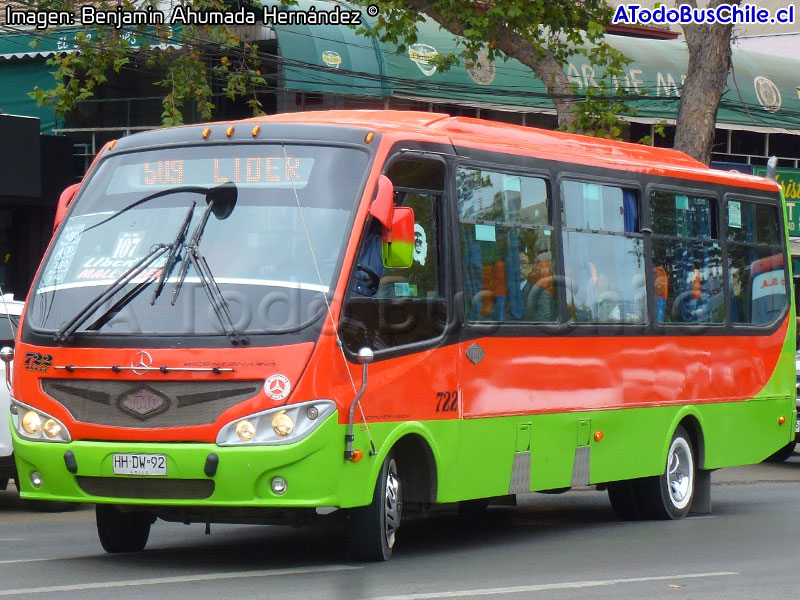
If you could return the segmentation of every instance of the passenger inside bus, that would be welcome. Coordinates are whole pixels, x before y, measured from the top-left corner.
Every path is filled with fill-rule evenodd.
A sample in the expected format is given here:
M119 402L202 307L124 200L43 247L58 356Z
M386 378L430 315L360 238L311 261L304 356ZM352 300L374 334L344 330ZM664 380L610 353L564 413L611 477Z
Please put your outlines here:
M524 252L520 252L520 265L522 301L524 308L524 320L534 322L554 322L558 317L557 302L553 289L552 266L550 251L543 251L538 254L535 263L531 263Z

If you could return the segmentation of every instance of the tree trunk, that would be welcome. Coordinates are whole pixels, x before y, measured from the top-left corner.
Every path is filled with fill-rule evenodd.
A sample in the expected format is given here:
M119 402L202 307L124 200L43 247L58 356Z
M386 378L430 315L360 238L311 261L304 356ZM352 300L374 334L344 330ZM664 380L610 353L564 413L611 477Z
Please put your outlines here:
M533 70L542 81L555 106L558 126L568 128L577 118L572 109L578 99L562 67L551 52L547 51L544 56L540 56L532 45L510 27L499 27L491 37L494 41L495 47L510 57L515 58ZM465 24L437 9L436 3L430 3L426 0L412 1L407 3L440 24L442 28L457 36L463 35Z
M714 24L685 24L683 28L689 50L689 63L682 91L676 125L674 148L683 152L705 164L710 164L717 112L722 94L725 88L731 64L731 45L732 25ZM739 5L742 0L716 0L708 5L712 7L724 1L733 5Z

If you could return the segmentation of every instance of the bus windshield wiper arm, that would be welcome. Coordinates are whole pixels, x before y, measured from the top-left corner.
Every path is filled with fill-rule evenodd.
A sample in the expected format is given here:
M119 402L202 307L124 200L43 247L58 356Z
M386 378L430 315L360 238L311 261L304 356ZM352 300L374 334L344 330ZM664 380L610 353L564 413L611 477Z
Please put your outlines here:
M182 260L177 282L173 291L172 304L175 304L179 295L188 272L190 262L197 273L209 301L228 339L234 344L248 344L248 339L235 329L232 319L229 305L218 286L205 258L199 251L200 240L206 227L209 217L213 213L217 219L223 220L230 216L236 203L238 192L236 186L230 181L208 191L207 199L208 204L202 217L185 246L186 253Z
M57 331L54 338L56 342L66 343L83 323L105 302L111 298L165 253L169 251L168 263L172 260L174 265L165 265L165 269L174 267L175 255L188 227L196 203L193 204L173 244L158 244L152 247L149 253L123 273L99 294L91 300L70 320ZM178 193L196 193L205 195L208 206L204 219L208 218L207 214L212 208L216 218L227 218L232 211L236 201L236 189L234 184L224 184L213 188L190 186L173 187L151 194L127 206L116 213L84 230L84 232L97 227L144 203L157 198ZM99 329L153 281L151 276L129 292L92 324L91 329ZM158 286L164 286L160 278ZM232 199L229 189L233 187ZM216 200L217 207L213 208Z
M183 245L197 202L193 202L175 239L172 244L163 270L149 304L153 305L160 294L168 278L178 261L178 250Z
M166 246L169 251L150 304L154 304L162 289L166 280L177 261L176 256L183 243L197 202L192 203L174 241ZM143 281L138 284L121 298L90 325L85 329L90 330L98 330L104 326L145 289L152 283L154 276L150 275Z
M85 232L100 226L118 217L126 212L154 199L174 194L183 193L190 193L206 195L210 192L210 188L195 186L181 186L166 189L159 191L144 197L123 208L117 212L87 228L83 231Z
M54 338L56 342L65 343L69 341L77 329L105 302L146 269L171 248L166 244L156 244L142 259L125 271L103 290L91 300L69 321L59 329ZM147 279L143 284L148 283L152 280Z

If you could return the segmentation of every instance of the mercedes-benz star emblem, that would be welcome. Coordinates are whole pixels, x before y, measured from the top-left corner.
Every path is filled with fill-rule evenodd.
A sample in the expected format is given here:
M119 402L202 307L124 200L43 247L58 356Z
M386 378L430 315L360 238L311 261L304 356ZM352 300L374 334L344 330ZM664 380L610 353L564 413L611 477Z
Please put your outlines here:
M132 372L138 375L143 375L149 371L152 367L153 361L152 356L146 351L139 351L134 356L131 362Z
M281 374L275 374L266 379L264 386L265 393L273 400L283 400L289 395L291 388L290 380L285 376Z

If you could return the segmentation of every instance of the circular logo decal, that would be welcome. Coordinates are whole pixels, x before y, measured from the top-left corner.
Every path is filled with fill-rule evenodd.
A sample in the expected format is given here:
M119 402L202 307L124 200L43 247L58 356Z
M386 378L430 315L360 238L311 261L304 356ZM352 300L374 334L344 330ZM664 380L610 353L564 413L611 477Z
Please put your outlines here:
M416 64L424 75L429 77L434 75L437 70L437 66L431 62L438 54L437 50L433 47L426 44L419 43L409 46L409 58Z
M478 85L489 85L494 81L496 74L496 67L494 62L488 58L488 50L484 48L479 51L475 62L467 61L465 65L469 75Z
M782 104L782 100L780 92L778 88L770 79L760 76L754 78L754 85L757 98L762 107L769 112L774 113L780 109Z
M338 69L342 62L340 54L334 51L324 51L322 54L322 59L325 64L331 68Z
M291 385L288 378L280 373L267 378L264 385L264 389L267 396L273 400L282 400L289 396L291 389Z

